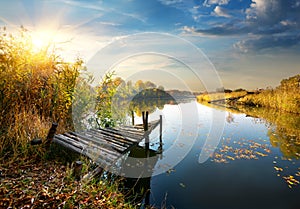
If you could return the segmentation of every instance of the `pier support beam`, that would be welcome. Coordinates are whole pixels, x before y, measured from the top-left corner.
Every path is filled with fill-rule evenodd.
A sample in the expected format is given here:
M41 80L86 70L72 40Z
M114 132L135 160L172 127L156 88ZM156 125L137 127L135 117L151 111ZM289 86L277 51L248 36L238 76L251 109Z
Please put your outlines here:
M132 126L136 125L135 124L134 115L134 111L131 111L132 122Z
M163 149L162 133L162 115L160 115L159 124L159 149L158 147L159 153L162 153Z
M149 136L147 132L148 130L148 111L144 112L142 112L143 126L145 133L145 144L146 152L149 151Z
M83 165L82 161L76 161L75 164L73 172L73 175L76 181L77 179L77 181L81 180L81 174Z
M46 139L46 143L47 147L49 147L53 139L56 132L57 126L58 128L58 123L52 123L52 125L49 131Z

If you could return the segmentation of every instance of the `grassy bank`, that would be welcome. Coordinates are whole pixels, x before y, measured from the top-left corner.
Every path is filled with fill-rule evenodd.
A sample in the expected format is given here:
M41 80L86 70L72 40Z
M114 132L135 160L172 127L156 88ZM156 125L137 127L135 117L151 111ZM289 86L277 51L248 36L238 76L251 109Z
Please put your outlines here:
M200 102L208 102L208 103L216 101L222 102L224 100L225 103L225 100L233 99L237 99L238 98L243 97L249 93L245 90L237 90L235 91L226 92L222 92L204 93L197 96L197 101Z
M232 91L231 90L227 90L223 92L204 93L197 96L197 101L201 103L204 102L213 103L217 103L225 105L229 105L233 106L238 105L243 105L253 107L266 107L281 111L289 112L294 113L300 114L300 74L289 78L282 80L280 85L274 89L271 88L263 90L254 91L248 91L240 89Z
M287 79L283 79L278 87L274 89L268 89L264 90L257 94L250 95L246 95L245 97L239 99L238 102L240 104L251 106L270 107L282 111L290 112L299 114L300 112L300 74L295 76L294 76Z

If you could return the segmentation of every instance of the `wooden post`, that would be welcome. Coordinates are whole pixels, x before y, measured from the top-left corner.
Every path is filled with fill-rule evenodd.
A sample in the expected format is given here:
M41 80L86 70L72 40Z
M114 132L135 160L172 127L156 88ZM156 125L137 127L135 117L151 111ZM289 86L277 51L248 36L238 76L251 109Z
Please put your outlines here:
M158 122L160 122L159 137L159 152L162 153L163 148L162 133L162 115L160 115L160 121Z
M145 112L142 112L143 125L145 133L145 146L147 152L149 149L149 136L147 132L148 130L148 112L147 110L145 115Z
M54 137L58 124L56 123L52 123L52 125L48 133L46 140L47 140L46 142L47 146L49 146Z
M134 111L131 111L132 122L132 126L136 125L135 124L134 117Z
M143 126L145 132L148 131L148 111L146 111L146 115L144 111L143 110L142 114Z
M81 173L83 165L84 164L80 161L76 161L75 164L74 170L73 171L73 175L75 179L75 180L79 181L81 178Z

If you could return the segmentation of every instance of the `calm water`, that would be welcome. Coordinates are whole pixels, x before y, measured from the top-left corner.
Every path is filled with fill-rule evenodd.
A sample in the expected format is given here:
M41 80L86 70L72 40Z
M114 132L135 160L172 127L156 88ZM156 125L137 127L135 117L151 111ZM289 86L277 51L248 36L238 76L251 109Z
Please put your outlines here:
M144 184L151 189L149 203L159 208L163 206L169 208L190 209L194 208L201 209L247 209L295 209L300 208L300 187L299 183L300 177L300 146L299 139L300 121L299 116L274 114L265 110L260 111L252 110L248 113L235 113L202 105L196 102L192 102L176 105L165 105L163 109L158 110L150 115L150 119L155 120L159 115L163 115L163 153L154 166L154 173L158 171L164 166L169 166L167 171L145 180ZM224 130L221 136L221 140L215 151L205 163L199 163L199 155L203 148L208 134L212 126L222 127L222 121L224 121ZM156 129L151 136L152 148L157 149L158 133ZM220 121L212 121L212 117L217 115ZM255 118L259 115L266 119ZM176 166L171 164L178 160ZM172 158L174 161L165 161ZM136 118L137 122L142 119Z

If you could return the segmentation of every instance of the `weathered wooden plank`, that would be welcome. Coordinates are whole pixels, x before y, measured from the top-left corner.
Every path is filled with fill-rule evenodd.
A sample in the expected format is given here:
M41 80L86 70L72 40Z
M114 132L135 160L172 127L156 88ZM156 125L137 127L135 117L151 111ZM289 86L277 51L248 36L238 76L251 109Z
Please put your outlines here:
M89 140L91 141L87 141L83 139L73 135L69 133L65 133L63 134L71 138L78 140L82 143L88 147L95 147L99 149L103 150L103 151L113 155L116 153L116 150L112 149L111 146L106 146L102 143L94 143L96 142Z
M108 143L114 146L125 148L126 148L131 145L129 144L128 144L121 142L117 140L113 137L104 135L101 135L97 133L89 132L85 132L84 134L88 136L92 137L96 139L100 139L104 140Z
M54 142L71 150L81 154L83 150L74 146L73 146L68 143L65 143L67 142L61 140L57 138L57 137L56 135L53 139L53 143Z
M86 141L86 143L92 143L111 151L112 152L116 152L121 153L126 148L119 146L113 146L110 142L109 144L106 140L99 138L97 138L93 137L93 138L90 136L80 136L81 138L86 137L83 139L81 139ZM78 135L77 133L73 133L73 134L77 134Z
M121 156L121 154L116 152L114 154L116 155L112 155L105 152L103 152L99 149L87 148L89 149L84 150L83 154L88 157L94 161L104 161L110 164L112 163Z
M122 133L124 135L128 135L134 137L140 137L137 139L140 139L144 137L144 131L140 131L135 129L129 129L122 127L115 127L114 130L116 130L118 132Z
M55 136L55 137L60 140L65 142L66 143L70 144L71 145L80 149L84 149L85 147L84 145L78 142L77 142L74 140L68 137L64 136L60 134L58 135Z
M60 138L56 135L53 140L53 142L54 142L69 149L78 153L84 155L97 162L99 162L103 163L107 165L112 163L120 157L121 157L121 154L116 152L114 153L115 155L105 153L105 154L99 149L95 149L98 151L94 152L92 152L90 151L94 148L92 147L85 149L81 149L68 143Z
M98 137L97 138L95 137L90 136L86 135L84 135L74 132L70 132L70 133L83 139L89 141L93 141L91 142L97 143L102 146L106 146L112 148L112 149L117 151L121 153L122 152L126 149L122 146L111 143L110 143L104 139L102 139Z
M141 141L143 136L143 135L142 131L140 134L129 133L129 132L117 130L116 128L112 128L102 129L100 128L99 130L104 130L108 132L115 133L113 134L118 134L133 142ZM97 132L98 130L99 129L95 129Z
M139 137L132 135L133 136L129 136L123 133L112 128L108 128L104 129L100 128L98 129L91 129L91 130L99 132L103 132L108 133L113 136L117 136L119 138L126 139L124 140L129 141L136 142L137 139L139 139Z
M97 145L98 146L103 147L107 149L112 151L113 152L122 152L125 148L121 146L115 147L117 146L111 146L113 145L104 139L87 136L86 135L84 136L80 136L80 139L85 141L87 143L92 143ZM70 133L78 136L80 134L72 132Z
M141 134L141 136L144 132L144 131L143 129L139 129L134 127L126 126L120 126L118 127L114 127L115 130L120 131L120 130L124 131L128 131L133 132L137 134Z
M129 146L133 144L134 142L129 141L119 135L109 133L101 131L93 130L95 129L91 129L84 133L87 133L93 135L97 137L102 137L115 143L119 144L123 146Z
M98 134L110 136L115 138L115 140L117 140L126 144L131 145L132 145L132 144L137 142L137 140L132 139L129 137L122 135L118 132L114 132L109 130L110 131L106 130L108 131L105 130L104 132L102 129L97 130L99 129L90 129L89 132L93 132Z

